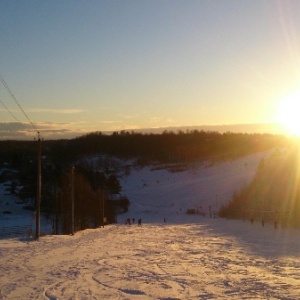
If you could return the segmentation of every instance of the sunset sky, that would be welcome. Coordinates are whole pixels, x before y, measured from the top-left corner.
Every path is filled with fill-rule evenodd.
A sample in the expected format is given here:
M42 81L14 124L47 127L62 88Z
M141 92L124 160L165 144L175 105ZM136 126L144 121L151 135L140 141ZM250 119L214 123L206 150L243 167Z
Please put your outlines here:
M290 94L300 91L300 1L296 0L179 0L103 0L0 0L0 73L19 103L35 126L46 137L61 137L73 134L79 135L93 131L109 131L178 126L265 123L278 121L277 113L280 102ZM29 122L4 86L0 83L0 132L2 136L20 130L32 129L30 124L19 128L15 121Z

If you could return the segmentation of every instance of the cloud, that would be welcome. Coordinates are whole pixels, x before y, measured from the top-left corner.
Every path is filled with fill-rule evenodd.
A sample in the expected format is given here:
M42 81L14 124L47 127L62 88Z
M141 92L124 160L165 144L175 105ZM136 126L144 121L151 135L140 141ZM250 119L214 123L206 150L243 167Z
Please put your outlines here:
M47 139L58 139L71 138L82 135L88 132L81 128L82 123L60 123L44 122L42 123L35 123L35 125L40 134L42 138ZM37 136L37 131L33 128L31 124L27 123L7 122L0 122L0 139L3 140L11 139L20 140L26 140L31 139Z
M102 121L99 123L111 125L110 124L122 123L122 121L120 120L117 121L113 120L105 120L107 121Z
M27 112L34 113L48 113L65 114L76 114L84 112L88 111L87 110L81 109L60 109L42 108L31 108L33 109L28 109Z
M175 120L171 118L156 117L154 116L152 117L151 117L149 121L151 125L152 124L165 124L163 123L170 124L174 124L175 122Z
M30 109L26 109L26 113L44 113L63 114L78 114L83 112L87 112L89 110L79 109L62 109L44 108L28 108ZM13 113L18 113L21 111L18 109L11 109L9 110ZM6 110L0 108L0 112L6 112Z
M121 117L125 119L133 119L141 117L140 116L140 114L137 114L133 115L122 115Z
M29 124L24 123L12 122L2 122L4 123L0 123L0 131L4 131L2 130L9 131L18 131L26 129L29 129Z

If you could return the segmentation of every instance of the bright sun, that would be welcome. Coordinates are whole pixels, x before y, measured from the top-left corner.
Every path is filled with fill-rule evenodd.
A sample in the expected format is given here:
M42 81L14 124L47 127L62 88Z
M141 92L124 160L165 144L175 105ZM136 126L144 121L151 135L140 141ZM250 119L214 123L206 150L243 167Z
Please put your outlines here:
M278 107L278 120L289 134L300 136L300 91L298 91L288 95L281 100Z

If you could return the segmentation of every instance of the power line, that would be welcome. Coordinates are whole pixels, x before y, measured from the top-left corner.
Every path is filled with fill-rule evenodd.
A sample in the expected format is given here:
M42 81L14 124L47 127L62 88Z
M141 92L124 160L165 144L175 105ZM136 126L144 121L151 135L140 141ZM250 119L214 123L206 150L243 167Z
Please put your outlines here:
M7 111L20 125L24 130L24 127L21 121L18 120L18 119L9 109L3 102L0 98L0 101L3 106Z
M40 234L40 213L41 193L41 141L40 134L36 127L25 112L19 103L11 90L3 78L0 73L0 80L3 85L9 94L27 119L35 130L37 131L38 137L38 169L37 188L36 209L36 238L38 241ZM11 115L11 116L21 124L21 123L5 105L1 100L0 101L5 108Z
M5 81L1 74L0 75L0 80L3 85L7 91L19 108L30 123L32 126L37 132L39 135L39 133L36 127L30 119L19 103L18 101L9 87Z

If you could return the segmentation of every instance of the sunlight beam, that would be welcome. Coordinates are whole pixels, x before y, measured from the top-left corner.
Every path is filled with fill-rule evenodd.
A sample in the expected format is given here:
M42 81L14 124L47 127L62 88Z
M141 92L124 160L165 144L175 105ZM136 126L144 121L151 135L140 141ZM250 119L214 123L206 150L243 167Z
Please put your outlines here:
M278 111L277 116L278 122L282 124L283 128L284 127L288 134L293 135L300 136L300 117L299 113L300 103L300 90L292 93L283 98L280 102L278 106Z

